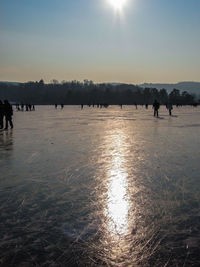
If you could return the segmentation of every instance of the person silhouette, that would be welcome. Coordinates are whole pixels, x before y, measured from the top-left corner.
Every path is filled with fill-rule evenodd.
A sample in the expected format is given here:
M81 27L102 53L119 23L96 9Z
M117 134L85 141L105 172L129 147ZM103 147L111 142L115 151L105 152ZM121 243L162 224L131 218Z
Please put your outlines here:
M3 103L0 99L0 129L3 129L4 125L3 124L4 112L4 108Z
M153 104L154 112L154 118L155 116L158 117L159 116L158 113L158 111L160 107L160 104L156 99Z
M4 100L4 115L5 113L6 124L5 129L8 129L8 123L9 123L12 130L13 127L12 117L13 115L13 111L12 107L8 101L9 100Z
M171 103L168 103L166 106L167 110L168 109L170 117L172 115L172 111L173 107Z

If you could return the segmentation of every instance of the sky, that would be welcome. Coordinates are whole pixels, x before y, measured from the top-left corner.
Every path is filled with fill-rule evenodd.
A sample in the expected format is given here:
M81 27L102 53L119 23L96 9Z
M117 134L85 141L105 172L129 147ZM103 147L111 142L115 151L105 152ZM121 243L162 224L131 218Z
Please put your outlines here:
M60 81L82 80L87 79L97 82L121 82L137 84L146 82L171 83L182 81L200 81L200 0L126 0L122 10L116 10L107 0L0 0L0 81L34 81L42 79L46 82L56 79Z

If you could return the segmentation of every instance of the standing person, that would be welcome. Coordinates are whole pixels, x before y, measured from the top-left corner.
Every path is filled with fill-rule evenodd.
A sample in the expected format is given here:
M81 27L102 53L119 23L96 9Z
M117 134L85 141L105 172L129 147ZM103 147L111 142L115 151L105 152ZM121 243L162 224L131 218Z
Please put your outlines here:
M3 103L0 99L0 129L3 129L4 124L3 126L4 111L4 108Z
M153 104L154 112L154 116L158 116L156 117L160 116L158 115L158 111L160 107L160 104L156 99Z
M5 129L8 129L8 123L9 123L12 130L13 127L12 118L13 114L13 110L12 107L8 101L9 100L4 100L4 112L6 121L6 125Z
M172 112L171 112L173 108L172 104L170 103L169 102L166 106L167 110L168 109L170 117L172 114Z

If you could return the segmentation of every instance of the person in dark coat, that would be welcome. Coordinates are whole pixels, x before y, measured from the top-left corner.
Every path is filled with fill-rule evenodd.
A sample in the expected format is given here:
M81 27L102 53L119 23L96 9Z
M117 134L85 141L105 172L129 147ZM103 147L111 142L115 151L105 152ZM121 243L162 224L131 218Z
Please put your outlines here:
M2 101L0 99L0 129L3 129L4 125L3 125L4 111L4 106Z
M160 107L160 104L156 99L153 104L154 112L154 116L158 116L156 117L160 116L158 115L158 111Z
M13 127L12 117L13 115L13 111L12 107L8 101L9 100L4 100L4 111L6 123L5 129L8 129L8 123L9 123L12 130Z

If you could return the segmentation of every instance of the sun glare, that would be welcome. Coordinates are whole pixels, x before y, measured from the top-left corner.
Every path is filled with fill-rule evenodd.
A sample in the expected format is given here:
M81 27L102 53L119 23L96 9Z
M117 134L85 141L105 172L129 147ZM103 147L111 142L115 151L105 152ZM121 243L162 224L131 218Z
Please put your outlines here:
M110 140L109 145L114 148L110 150L110 160L108 166L108 171L107 176L108 174L107 187L108 188L107 195L107 204L105 209L105 213L107 218L108 228L108 232L111 234L112 238L117 237L120 235L124 235L128 232L129 226L128 216L130 207L130 202L128 194L128 176L126 168L126 164L124 148L124 140L125 136L123 131L118 130L117 132L113 132L112 138Z
M111 5L112 5L114 9L118 10L122 10L122 9L124 6L127 0L108 0Z

